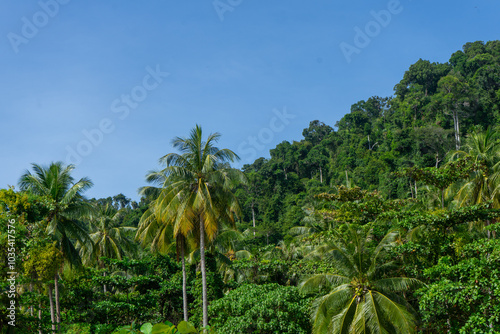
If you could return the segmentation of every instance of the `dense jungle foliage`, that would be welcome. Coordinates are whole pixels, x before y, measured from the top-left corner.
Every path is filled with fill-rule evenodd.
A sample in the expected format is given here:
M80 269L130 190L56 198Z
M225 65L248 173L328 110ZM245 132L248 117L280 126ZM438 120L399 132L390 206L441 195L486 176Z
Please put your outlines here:
M84 192L93 185L90 179L75 180L71 175L74 167L55 162L47 166L34 164L22 175L17 186L0 190L0 273L2 277L0 315L1 333L192 333L197 332L232 333L500 333L500 151L500 41L467 43L444 64L420 59L405 72L401 81L394 86L394 97L371 97L353 104L349 113L332 126L315 119L304 130L302 139L292 142L284 141L270 151L270 158L261 158L237 171L229 166L238 158L231 150L217 148L218 133L205 137L197 125L187 137L174 138L175 152L161 158L164 169L148 173L139 204L121 194L103 199L87 199Z

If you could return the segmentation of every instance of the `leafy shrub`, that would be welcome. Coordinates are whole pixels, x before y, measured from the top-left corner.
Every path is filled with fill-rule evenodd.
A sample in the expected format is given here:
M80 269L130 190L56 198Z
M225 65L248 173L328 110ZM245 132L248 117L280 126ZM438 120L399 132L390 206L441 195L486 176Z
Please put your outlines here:
M268 284L262 285L248 284L231 291L224 297L212 303L209 307L209 319L214 330L220 334L263 333L290 333L299 334L312 332L309 320L309 311L311 299L303 297L299 292L297 287L291 286L281 286L277 284Z
M190 322L182 321L178 324L177 328L171 323L167 321L166 323L158 323L154 325L150 323L146 323L141 326L139 330L134 329L135 325L125 326L117 329L111 334L182 334L199 333L194 326Z
M67 329L66 334L91 334L91 324L78 323L76 324L72 324L67 327Z

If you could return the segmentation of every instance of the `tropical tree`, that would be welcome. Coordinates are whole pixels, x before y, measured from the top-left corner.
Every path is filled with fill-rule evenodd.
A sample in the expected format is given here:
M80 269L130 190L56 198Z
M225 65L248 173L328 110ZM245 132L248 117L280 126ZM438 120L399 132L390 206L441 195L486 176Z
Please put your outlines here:
M455 197L459 206L468 206L491 201L492 207L496 209L500 208L500 138L497 131L493 130L492 128L488 128L485 132L473 131L466 139L465 150L453 152L452 158L465 156L471 159L482 168L474 170L470 175L468 181L464 183L458 191ZM492 231L487 231L489 237ZM486 222L488 226L490 222Z
M82 195L84 191L90 188L93 184L89 178L83 178L76 182L70 174L76 166L72 165L64 166L62 162L53 162L47 167L36 164L32 164L33 172L27 171L22 175L19 181L20 190L32 192L34 194L44 196L52 200L52 204L47 214L47 222L46 233L56 241L65 261L71 265L81 265L81 258L73 243L74 239L84 247L92 247L91 240L83 226L77 220L90 214L92 210L92 205L88 203ZM61 323L58 281L59 277L58 270L54 276L55 285L56 319L59 327L60 321Z
M140 240L143 247L149 245L151 250L162 254L166 254L176 250L177 256L181 255L182 271L183 311L184 321L188 321L187 279L185 260L185 256L187 245L186 238L191 236L191 231L188 227L192 225L187 219L177 225L184 223L188 225L177 229L174 233L175 220L170 213L162 216L161 203L158 199L151 202L149 208L145 211L140 220L136 235L136 240ZM165 182L165 178L161 176L162 174L158 172L150 172L147 178L150 182L161 179ZM160 188L150 187L143 187L140 192L144 194L147 193L154 193L158 196L160 192Z
M475 131L466 138L465 150L454 152L453 157L469 157L477 164L483 166L482 169L474 171L468 181L461 188L458 192L456 197L460 206L464 206L477 204L488 201L493 201L493 208L500 208L499 195L498 191L500 178L500 139L497 132L490 128L482 132Z
M85 264L91 264L96 262L100 268L104 268L104 263L99 259L102 257L121 260L123 255L132 252L133 245L127 234L137 229L134 227L118 226L123 213L117 210L112 206L108 204L107 205L98 207L95 212L90 215L89 219L90 229L89 236L93 244L93 248L84 247L80 247L80 254ZM106 285L104 285L104 292L106 292Z
M418 280L405 277L391 277L390 271L393 267L393 263L387 255L388 250L400 234L396 231L388 232L376 246L372 244L373 240L372 229L365 233L347 224L346 237L336 232L336 238L319 247L307 257L318 256L331 262L338 270L334 273L313 275L301 283L301 292L330 291L314 301L312 316L314 333L416 333L416 316L404 299L396 293L405 291L419 284Z
M151 213L166 225L173 224L173 237L180 237L182 241L191 234L196 235L199 241L202 282L203 318L203 326L208 327L207 309L208 305L207 294L205 253L206 239L210 242L215 239L223 224L234 225L235 219L235 214L240 215L240 210L236 198L232 191L237 183L245 182L245 177L241 171L231 168L228 164L240 158L230 149L220 149L215 146L220 137L219 133L210 134L205 142L203 139L201 126L196 125L187 138L175 137L172 145L182 154L172 153L168 154L161 158L159 162L166 166L161 172L161 177L157 174L151 175L151 179L163 180L161 191L152 205Z
M446 75L439 80L438 87L441 95L437 95L442 101L446 109L453 116L456 149L460 150L461 141L460 136L460 117L463 107L469 106L469 103L466 98L466 94L469 88L467 83L462 81L458 77L451 75Z

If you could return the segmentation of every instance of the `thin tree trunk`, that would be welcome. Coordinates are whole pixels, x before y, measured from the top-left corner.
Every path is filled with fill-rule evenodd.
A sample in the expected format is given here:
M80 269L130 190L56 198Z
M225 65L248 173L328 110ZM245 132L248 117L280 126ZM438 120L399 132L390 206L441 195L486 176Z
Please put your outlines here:
M320 183L323 183L322 170L321 166L319 166L320 174Z
M106 293L107 291L107 285L105 284L103 284L103 292ZM103 276L106 277L106 273L104 271Z
M415 181L415 198L419 197L418 196L417 185L417 181Z
M202 291L203 313L203 327L208 327L208 310L207 291L206 274L205 251L205 234L204 223L203 219L200 219L200 261L201 265L202 283Z
M183 303L184 321L188 322L188 313L187 292L186 274L185 259L185 254L184 237L181 237L181 254L182 260L181 258L182 263L183 283L182 281L183 287Z
M410 178L409 185L410 183L410 188L412 199L416 198L414 196L413 186L411 182L411 180Z
M56 318L57 324L57 330L59 333L60 329L61 316L60 313L60 297L58 284L59 276L57 272L54 277L55 293Z
M32 292L33 292L33 278L31 278L30 286L29 287L29 291ZM30 316L33 317L33 305L31 304L29 308L30 310Z
M56 325L54 307L53 295L52 291L53 287L49 284L48 290L49 298L50 309L51 317L52 328L52 332L55 332L56 330Z
M346 175L346 187L349 188L348 174L346 169L345 173Z
M456 144L456 150L459 150L460 148L460 140L459 125L458 112L455 110L452 111L452 112L454 123L455 136Z
M41 327L42 315L42 304L40 300L39 302L38 316L39 322L39 334L43 334L42 331Z
M491 232L489 229L487 232L487 239L490 240L491 238ZM486 224L485 224L487 228L490 224L490 221L488 220L486 220Z
M254 208L254 204L253 201L251 206L252 214L252 218L253 232L254 238L256 234L255 229L256 225L255 224L255 215Z
M440 162L442 161L439 159L439 155L440 154L436 153L436 161L435 168L438 168L439 161Z
M444 208L444 193L445 189L443 189L445 188L441 189L441 203L443 210Z

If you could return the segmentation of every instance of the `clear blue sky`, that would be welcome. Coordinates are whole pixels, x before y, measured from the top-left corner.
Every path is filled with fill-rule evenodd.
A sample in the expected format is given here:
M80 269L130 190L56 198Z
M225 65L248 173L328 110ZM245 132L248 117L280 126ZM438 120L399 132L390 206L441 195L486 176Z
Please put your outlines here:
M137 200L137 188L145 184L144 177L148 170L157 169L159 157L172 151L171 141L174 136L185 136L197 122L206 133L219 132L223 135L219 146L231 149L240 154L243 163L250 163L259 156L269 157L269 149L284 140L300 140L302 131L313 120L317 119L333 126L349 109L351 104L374 95L389 96L409 66L420 58L443 63L466 42L500 39L500 2L496 0L448 1L373 1L219 0L187 1L59 0L23 1L6 0L0 3L0 114L0 187L17 184L19 177L34 162L47 165L52 161L78 163L74 177L90 177L96 185L85 194L89 197L107 197L120 193Z

